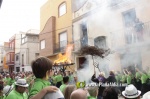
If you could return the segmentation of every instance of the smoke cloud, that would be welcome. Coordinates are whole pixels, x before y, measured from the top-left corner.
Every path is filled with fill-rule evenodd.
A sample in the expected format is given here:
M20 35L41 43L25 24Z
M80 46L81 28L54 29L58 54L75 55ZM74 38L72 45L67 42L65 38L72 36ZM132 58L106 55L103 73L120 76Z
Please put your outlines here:
M126 68L132 71L134 71L135 66L141 69L146 67L144 66L150 66L150 62L148 61L150 53L150 40L149 42L150 36L150 20L146 17L144 17L146 13L144 15L144 10L148 9L149 8L147 2L145 1L147 0L135 2L138 0L88 0L91 2L97 2L98 6L90 16L86 17L88 26L88 37L91 38L95 38L98 36L107 36L106 41L107 47L116 52L104 59L96 58L96 60L99 64L99 66L100 70L104 71L107 77L108 75L109 70L121 70L124 68ZM78 77L80 81L84 81L84 80L88 82L90 81L90 77L94 74L94 69L92 65L91 57L89 56L87 57L86 57L88 62L83 63L84 67L84 68L78 71ZM135 21L139 18L139 23ZM99 73L98 69L96 69L98 74ZM141 25L137 25L141 23L143 25L139 26ZM80 1L82 0L77 0Z

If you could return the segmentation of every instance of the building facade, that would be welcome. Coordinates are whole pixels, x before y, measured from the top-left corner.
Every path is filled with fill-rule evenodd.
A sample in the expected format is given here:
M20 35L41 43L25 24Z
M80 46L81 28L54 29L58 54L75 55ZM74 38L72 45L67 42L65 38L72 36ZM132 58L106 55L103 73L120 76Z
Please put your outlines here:
M25 34L22 32L18 33L20 34L15 34L15 39L16 37L15 42L15 64L14 71L19 72L20 72L21 65L20 62L20 58L21 44L21 34Z
M7 55L6 57L7 53L6 55L8 48L9 50L9 43L8 42L4 42L4 52L3 65L3 71L9 72L9 68L7 64L6 65L7 61Z
M66 47L71 41L72 43L72 15L71 0L48 0L41 8L41 14L40 31L41 31L39 35L40 45L40 56L45 56L49 58L53 61L57 59L58 52L59 53L64 53Z
M4 46L0 46L0 72L3 72L3 67L4 67L3 65L4 53L5 55L4 50Z
M150 17L149 11L150 5L149 7L150 2L147 0L114 0L86 0L82 5L80 8L73 7L75 8L73 14L73 39L75 43L74 57L77 67L76 69L79 69L83 66L79 66L85 61L85 57L78 54L79 49L84 46L87 45L95 46L101 48L107 49L110 48L114 53L109 55L109 56L104 59L99 59L95 60L99 63L100 70L108 72L110 70L120 71L124 68L128 68L130 66L137 66L140 68L146 68L150 65L150 61L149 63L148 59L150 55L149 47L150 29L149 25ZM93 65L93 61L89 61L88 65Z
M14 65L15 59L14 61L15 53L15 35L13 36L9 39L8 46L5 51L6 51L6 64L8 65L9 71L11 74L14 70Z
M16 61L18 61L19 65L20 66L16 67L16 71L20 71L24 72L27 71L31 71L31 65L32 61L36 59L37 57L38 59L39 53L39 32L35 32L35 31L30 30L25 33L21 33L21 41L20 52L18 53L16 53Z

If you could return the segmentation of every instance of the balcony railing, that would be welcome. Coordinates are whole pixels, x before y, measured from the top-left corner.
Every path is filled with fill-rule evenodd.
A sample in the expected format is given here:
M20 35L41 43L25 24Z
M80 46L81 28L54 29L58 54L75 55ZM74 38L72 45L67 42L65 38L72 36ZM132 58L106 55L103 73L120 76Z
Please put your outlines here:
M111 43L112 47L119 47L127 45L140 43L148 41L150 41L150 22L145 22L141 28L142 29L136 29L135 26L130 26L132 27L125 28L122 30L121 30L114 32L111 33ZM139 26L138 28L140 28Z
M54 43L53 53L55 53L64 52L66 47L67 47L68 41L63 41L59 42L55 44Z
M77 52L84 46L89 45L93 46L94 44L94 39L92 38L87 38L87 40L86 40L82 38L78 40L76 40L72 43L74 43L74 51Z
M6 64L9 65L14 65L14 61L6 61Z
M5 48L5 51L8 52L14 52L16 50L13 48L7 47L9 48Z

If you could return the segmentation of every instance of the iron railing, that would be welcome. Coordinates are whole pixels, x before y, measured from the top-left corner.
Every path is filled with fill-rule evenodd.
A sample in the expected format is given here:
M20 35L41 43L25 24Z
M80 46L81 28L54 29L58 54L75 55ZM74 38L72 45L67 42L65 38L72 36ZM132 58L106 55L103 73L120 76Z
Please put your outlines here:
M87 40L86 40L83 38L76 40L73 42L74 46L74 51L77 52L84 46L89 45L95 46L94 45L94 39L92 38L87 38Z
M66 47L67 47L68 41L64 40L66 41L61 41L57 43L54 44L53 53L55 53L64 52Z

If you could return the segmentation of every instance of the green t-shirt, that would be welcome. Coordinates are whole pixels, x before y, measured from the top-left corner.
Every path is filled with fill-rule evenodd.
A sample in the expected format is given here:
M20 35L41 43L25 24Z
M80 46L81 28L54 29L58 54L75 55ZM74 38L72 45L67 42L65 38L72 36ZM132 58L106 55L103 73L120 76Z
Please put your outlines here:
M148 77L150 80L150 70L148 73Z
M16 79L11 79L10 81L10 85L14 84L15 80Z
M122 83L126 83L126 75L122 75L121 80Z
M50 82L49 81L38 78L37 77L34 81L34 83L30 90L29 95L29 99L30 97L35 95L39 92L44 88L48 86L50 86Z
M10 85L11 78L9 77L10 78L6 78L5 81L7 82L6 85Z
M141 79L142 84L145 84L148 78L149 77L145 74L142 74Z
M136 81L139 81L141 77L141 74L138 72L137 71L135 75Z
M128 75L127 78L127 84L131 84L131 79L132 81L131 75Z
M69 75L69 81L72 81L73 79L73 75Z
M3 96L0 96L0 99L4 99Z
M67 85L66 84L62 84L60 87L61 92L64 93L64 91Z
M88 96L88 99L97 99L97 98L92 96Z
M56 79L56 82L60 82L63 81L63 76L61 75L57 75L55 79Z
M117 74L115 77L117 81L118 84L121 80L121 74Z
M56 76L52 76L53 83L56 84L57 83L56 80Z
M28 97L26 93L25 92L22 94L16 91L17 90L12 90L6 98L7 99L28 99Z

